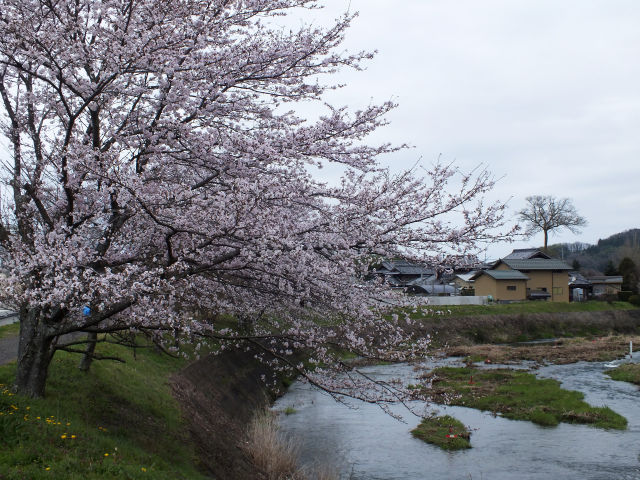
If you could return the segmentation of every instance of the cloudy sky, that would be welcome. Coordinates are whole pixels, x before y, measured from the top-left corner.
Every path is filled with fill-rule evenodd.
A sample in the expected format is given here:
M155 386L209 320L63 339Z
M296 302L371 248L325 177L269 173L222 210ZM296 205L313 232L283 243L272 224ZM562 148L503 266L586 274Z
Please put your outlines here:
M435 161L441 153L444 160L454 160L464 170L484 163L501 180L492 195L509 201L512 213L523 207L526 196L539 194L571 198L577 209L590 223L579 236L565 231L551 237L551 243L581 241L589 243L627 229L640 226L640 3L636 0L405 0L396 3L385 0L324 0L326 7L313 22L321 24L347 10L360 12L344 44L349 50L376 49L378 53L365 72L344 72L337 78L348 86L329 97L331 102L356 107L392 99L400 105L390 116L391 125L375 133L375 139L411 144L416 147L386 159L394 168L413 165L420 157L425 164ZM542 244L542 233L527 242L489 246L489 257L500 257L515 247Z

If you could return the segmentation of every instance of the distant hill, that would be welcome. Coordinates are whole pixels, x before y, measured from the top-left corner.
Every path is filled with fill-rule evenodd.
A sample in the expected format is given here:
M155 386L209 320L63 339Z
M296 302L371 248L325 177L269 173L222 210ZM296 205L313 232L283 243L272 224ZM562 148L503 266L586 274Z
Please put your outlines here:
M566 262L570 264L575 260L579 261L581 271L588 274L602 274L606 269L609 262L611 262L617 267L623 257L629 257L634 261L636 265L640 265L640 229L636 228L615 234L607 238L598 240L597 245L592 245L580 242L570 243L556 244L549 246L548 250L551 255L557 258L563 258Z

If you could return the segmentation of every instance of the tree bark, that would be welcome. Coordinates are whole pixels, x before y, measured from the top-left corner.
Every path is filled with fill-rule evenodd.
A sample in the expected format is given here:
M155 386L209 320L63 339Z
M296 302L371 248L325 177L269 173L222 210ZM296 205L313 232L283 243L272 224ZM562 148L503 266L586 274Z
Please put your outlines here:
M15 385L17 393L34 398L44 396L48 370L52 356L51 349L53 337L49 336L47 327L37 309L22 308L20 312L20 330L18 350L18 356Z
M86 347L83 357L80 362L78 367L81 371L88 372L90 368L93 359L96 346L97 338L97 333L89 333L87 336L87 341L89 342Z
M545 253L547 251L548 239L548 230L544 230L544 249Z

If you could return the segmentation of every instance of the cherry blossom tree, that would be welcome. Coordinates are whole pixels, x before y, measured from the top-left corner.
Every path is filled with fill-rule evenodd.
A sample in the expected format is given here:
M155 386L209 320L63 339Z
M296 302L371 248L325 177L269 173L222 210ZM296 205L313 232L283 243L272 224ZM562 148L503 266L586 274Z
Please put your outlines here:
M49 364L56 350L74 351L98 358L92 347L106 334L143 333L161 340L175 334L214 338L224 344L246 343L335 395L354 394L374 402L390 393L383 385L377 392L359 393L367 378L341 374L347 369L332 354L343 347L365 356L401 358L424 349L427 342L410 340L396 320L380 321L381 300L390 296L382 284L364 281L372 257L399 254L424 259L473 250L479 241L495 239L494 228L502 225L503 204L482 202L493 181L488 171L461 173L451 164L393 174L379 165L379 156L397 149L392 145L369 145L366 136L383 123L391 102L356 111L322 104L323 92L335 86L325 80L340 68L360 68L369 53L344 53L337 50L353 17L345 15L326 28L303 26L293 32L270 20L300 8L316 8L307 0L3 0L0 11L0 84L4 142L9 153L3 154L2 260L9 273L1 291L4 304L18 309L21 320L16 381L17 392L33 396L44 395ZM340 165L344 176L336 184L323 181L311 172L327 164ZM294 113L297 102L316 102L325 114L309 121ZM311 371L291 359L300 348L323 368ZM219 329L219 318L238 318L245 329Z

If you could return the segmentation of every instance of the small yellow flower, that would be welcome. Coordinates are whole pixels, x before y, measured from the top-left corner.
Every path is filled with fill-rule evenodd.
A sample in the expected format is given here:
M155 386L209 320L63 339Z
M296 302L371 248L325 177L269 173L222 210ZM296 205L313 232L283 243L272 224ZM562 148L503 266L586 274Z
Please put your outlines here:
M67 435L66 434L62 434L60 438L62 439L66 439L67 437Z
M39 420L42 418L39 416L37 416L36 419Z
M11 405L11 408L15 409L13 410L17 410L20 409L16 406L15 405Z
M50 467L46 467L45 470L48 471L52 468Z
M71 425L68 421L68 423L66 423L66 426L70 426Z
M146 472L147 471L145 467L141 467L141 471L144 472Z
M28 406L27 405L26 410L30 410L30 406Z
M104 456L107 457L109 456L109 453L104 453Z
M72 434L71 437L73 439L77 438L76 437L76 435Z

